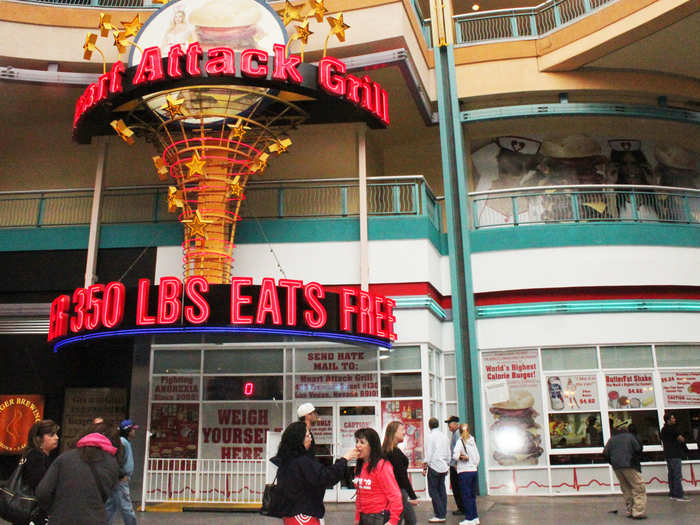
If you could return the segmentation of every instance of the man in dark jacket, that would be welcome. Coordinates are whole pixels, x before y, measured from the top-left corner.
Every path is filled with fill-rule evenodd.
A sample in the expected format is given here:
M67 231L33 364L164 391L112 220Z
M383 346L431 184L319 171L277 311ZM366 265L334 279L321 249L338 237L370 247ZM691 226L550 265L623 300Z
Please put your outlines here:
M682 483L682 460L686 455L687 447L685 443L685 439L678 429L676 423L676 417L672 414L664 414L664 420L665 424L661 431L661 439L663 444L664 454L667 463L669 490L669 497L676 501L689 502L690 498L685 498Z
M641 445L637 439L627 431L626 426L620 426L615 429L615 434L609 439L604 448L603 455L612 466L620 484L626 506L627 516L637 519L645 519L647 499L644 483L641 474L639 459L642 449Z

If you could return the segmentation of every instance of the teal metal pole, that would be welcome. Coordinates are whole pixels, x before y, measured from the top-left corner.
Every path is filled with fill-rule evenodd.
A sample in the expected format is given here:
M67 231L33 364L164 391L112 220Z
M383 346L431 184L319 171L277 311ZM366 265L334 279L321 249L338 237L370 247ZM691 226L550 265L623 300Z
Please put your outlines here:
M434 47L438 96L438 105L443 179L448 223L448 239L452 296L452 307L457 375L457 389L460 419L468 422L478 444L483 444L486 434L482 425L479 364L475 325L476 324L470 256L470 229L469 222L470 210L468 197L463 134L460 116L453 50L452 46ZM479 484L481 493L486 494L485 469L479 469Z

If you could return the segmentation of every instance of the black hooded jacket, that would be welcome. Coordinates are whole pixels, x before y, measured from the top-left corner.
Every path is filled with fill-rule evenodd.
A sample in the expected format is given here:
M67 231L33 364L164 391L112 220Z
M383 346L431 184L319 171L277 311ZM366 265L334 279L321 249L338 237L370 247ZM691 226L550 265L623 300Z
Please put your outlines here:
M301 455L284 463L283 464L278 456L271 459L272 463L278 466L277 483L283 490L286 502L285 517L292 517L301 514L323 519L325 512L323 501L326 489L334 485L344 477L347 461L343 458L338 459L333 465L326 467L314 458L307 455Z

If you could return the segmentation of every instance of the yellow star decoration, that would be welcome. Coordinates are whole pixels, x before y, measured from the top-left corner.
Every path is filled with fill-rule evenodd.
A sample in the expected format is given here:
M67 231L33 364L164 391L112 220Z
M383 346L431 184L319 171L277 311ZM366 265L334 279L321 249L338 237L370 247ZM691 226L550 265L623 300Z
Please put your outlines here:
M124 32L126 37L133 36L137 36L138 33L142 26L140 19L140 15L138 14L130 21L123 21L121 22L124 27Z
M270 152L275 152L280 155L286 152L292 143L291 139L287 138L279 141L275 143L270 145L268 148Z
M122 119L118 120L115 120L110 123L111 127L116 131L120 138L122 138L127 144L132 145L135 143L134 134L133 130L128 127Z
M182 106L184 102L184 98L182 99L177 99L173 96L169 95L166 95L166 104L165 104L159 108L166 111L170 114L171 119L175 118L176 115L184 116L183 110Z
M152 0L152 3L157 4L162 4L164 5L168 3L170 1L168 0Z
M309 21L307 18L304 22L300 27L299 25L295 26L296 30L296 34L295 37L306 45L308 44L308 40L309 36L313 34L313 32L309 30Z
M340 42L345 42L345 30L351 27L343 22L343 15L341 12L337 18L329 16L328 15L327 20L331 28L330 35L336 35Z
M114 29L113 33L114 41L114 45L117 49L119 54L123 54L126 50L126 46L131 43L126 39L126 35L124 32L120 32Z
M205 176L204 169L206 165L206 161L202 160L196 150L190 162L185 164L188 169L188 177L192 177L197 174Z
M104 37L108 37L109 32L115 28L111 23L111 15L103 13L100 13L100 19L98 28L101 30L100 36Z
M244 122L242 119L238 119L236 124L226 124L231 130L230 137L228 138L233 139L242 140L246 133L251 127L244 126Z
M193 237L202 237L207 240L208 236L206 230L207 225L215 222L211 220L203 220L199 210L196 210L193 219L186 219L181 221L186 227L190 236Z
M318 22L322 22L325 14L329 11L324 7L324 0L318 0L320 1L313 0L309 0L309 7L313 10L306 16L314 16Z
M289 2L289 0L285 0L285 5L283 10L278 12L283 18L283 23L286 27L290 22L295 21L302 22L304 18L301 13L304 5L294 5Z
M258 172L262 173L267 166L267 162L269 158L269 154L263 153L250 164L250 170L252 174Z
M168 211L173 214L178 209L184 209L183 193L182 191L173 186L169 186L168 193Z
M169 168L163 160L161 156L154 156L152 158L158 175L161 180L166 180L169 173Z
M229 190L232 196L236 198L240 198L243 193L243 186L239 182L241 176L237 176L229 183L230 185Z
M90 60L93 52L97 49L95 45L98 37L98 35L94 33L89 33L86 37L85 42L83 46L84 53L83 58L86 60Z

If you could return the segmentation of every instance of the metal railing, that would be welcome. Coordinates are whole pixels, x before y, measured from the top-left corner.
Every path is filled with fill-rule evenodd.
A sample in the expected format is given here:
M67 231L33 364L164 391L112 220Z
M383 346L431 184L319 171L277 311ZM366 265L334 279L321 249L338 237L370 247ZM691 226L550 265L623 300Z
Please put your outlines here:
M261 459L239 460L197 459L167 459L147 458L143 492L144 503L159 503L163 502L249 504L261 503L266 479L266 461Z
M548 0L534 7L497 10L455 15L453 18L455 26L455 40L457 44L471 44L491 41L516 40L536 38L555 30L618 0Z
M243 218L347 217L359 215L359 195L357 179L309 179L282 181L256 181L248 184L241 214ZM24 191L0 192L0 228L63 226L89 224L93 190L85 188L69 190ZM368 177L367 199L368 213L373 216L389 216L402 215L427 216L439 232L442 224L440 209L431 190L422 176L399 176L395 177ZM110 187L103 193L102 224L139 223L157 223L177 220L177 215L167 212L167 186Z
M549 186L478 192L470 193L472 209L472 224L475 229L502 226L516 226L530 224L572 223L597 221L608 222L644 222L700 224L700 190L659 186L597 185L580 185L576 186Z

